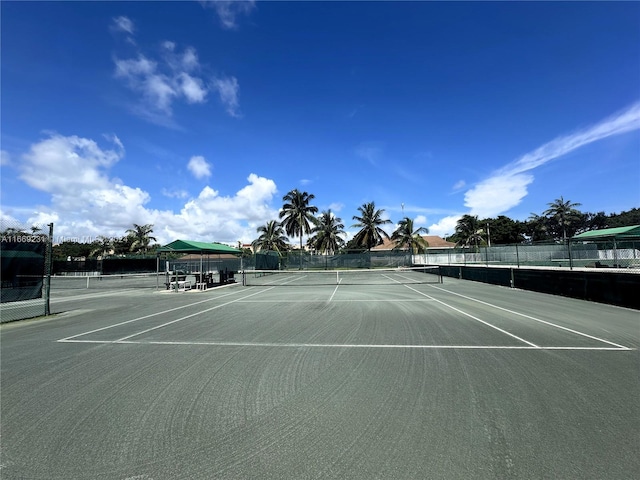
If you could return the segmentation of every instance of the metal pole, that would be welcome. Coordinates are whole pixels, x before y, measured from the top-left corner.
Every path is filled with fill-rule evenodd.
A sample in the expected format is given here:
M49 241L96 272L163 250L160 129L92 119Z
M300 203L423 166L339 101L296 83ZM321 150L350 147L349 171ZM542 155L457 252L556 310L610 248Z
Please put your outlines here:
M569 239L567 239L568 252L569 260L569 265L571 271L573 268L573 263L571 245L571 240Z
M50 315L50 296L51 278L52 264L53 266L52 255L53 231L54 223L48 224L49 228L49 235L47 249L47 253L48 261L46 278L45 293L45 316Z

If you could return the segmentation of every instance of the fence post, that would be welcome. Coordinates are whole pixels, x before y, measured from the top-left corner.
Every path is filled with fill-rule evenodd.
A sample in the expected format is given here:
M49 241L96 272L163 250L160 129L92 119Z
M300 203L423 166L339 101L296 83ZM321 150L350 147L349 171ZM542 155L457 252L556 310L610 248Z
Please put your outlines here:
M571 240L569 239L567 239L568 252L569 260L569 265L571 271L573 268L572 252L571 247Z
M46 266L46 274L45 297L45 316L50 316L50 298L51 276L52 267L53 263L52 254L53 232L53 228L54 224L53 223L48 224L49 228L49 233L47 249L47 254L48 260Z

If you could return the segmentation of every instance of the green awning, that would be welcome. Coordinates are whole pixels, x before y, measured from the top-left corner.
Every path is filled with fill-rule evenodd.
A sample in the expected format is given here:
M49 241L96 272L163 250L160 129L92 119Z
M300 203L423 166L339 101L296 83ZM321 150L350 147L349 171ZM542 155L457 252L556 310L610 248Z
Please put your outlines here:
M192 241L176 240L156 250L161 253L181 253L186 254L190 253L213 254L234 254L239 255L243 252L233 247L215 242L211 243Z
M601 238L604 239L640 239L640 225L635 225L633 226L619 227L588 231L575 236L570 240L593 240Z

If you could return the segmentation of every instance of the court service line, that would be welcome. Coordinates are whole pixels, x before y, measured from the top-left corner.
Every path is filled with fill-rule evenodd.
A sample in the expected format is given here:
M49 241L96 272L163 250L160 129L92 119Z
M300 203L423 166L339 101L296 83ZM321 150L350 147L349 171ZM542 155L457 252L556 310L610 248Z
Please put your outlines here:
M520 337L515 335L485 321L459 309L440 300L430 296L405 284L404 286L409 289L419 294L429 298L457 312L481 323L487 326L529 345L535 348L541 348L541 347Z
M525 314L502 307L471 297L462 294L447 290L443 288L430 285L430 287L470 300L477 302L490 307L494 308L516 315L556 328L581 336L605 343L619 348L626 349L630 348L604 339L587 334L570 328L559 325Z
M268 288L251 294L213 307L179 318L154 327L149 328L144 330L121 338L109 343L121 343L126 340L139 335L158 329L201 314L238 302L246 298L257 295L277 287L273 286L273 287Z
M130 323L160 315L189 307L219 299L233 294L237 292L234 292L229 293L185 305L161 311L114 324L78 334L59 340L57 342L65 342L78 337L94 333L112 328Z
M546 347L542 346L506 345L425 345L375 344L342 344L296 343L252 342L188 341L155 341L133 340L123 340L115 342L104 340L70 340L66 343L118 344L149 345L191 346L271 347L280 348L338 348L369 349L385 349L460 350L531 350L535 351L546 350L589 351L628 351L633 349L612 347L570 347L556 346Z

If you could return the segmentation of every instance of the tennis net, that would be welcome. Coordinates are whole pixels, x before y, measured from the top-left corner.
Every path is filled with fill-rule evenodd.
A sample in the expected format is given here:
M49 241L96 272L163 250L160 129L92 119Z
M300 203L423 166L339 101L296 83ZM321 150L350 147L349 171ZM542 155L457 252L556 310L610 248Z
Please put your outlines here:
M158 284L164 289L165 277L163 272L158 278L156 273L148 273L144 274L114 274L110 275L54 276L51 277L51 287L52 291L60 290L79 289L98 289L102 290L117 289L150 288L156 288Z
M330 285L377 285L410 284L442 283L442 277L439 266L429 267L410 267L370 269L336 270L250 270L242 272L242 283L246 286L307 286Z

